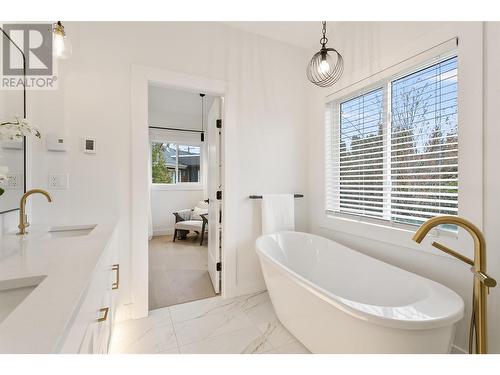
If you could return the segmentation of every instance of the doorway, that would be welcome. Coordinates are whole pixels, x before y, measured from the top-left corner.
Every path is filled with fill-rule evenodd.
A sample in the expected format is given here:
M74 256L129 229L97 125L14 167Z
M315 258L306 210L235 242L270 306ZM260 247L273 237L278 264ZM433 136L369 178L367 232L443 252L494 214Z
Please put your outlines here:
M222 191L223 144L222 131L223 97L193 90L169 87L161 83L149 82L148 89L149 176L150 198L148 257L149 310L166 307L218 295L221 290L221 283Z
M221 113L222 123L221 151L223 197L221 203L222 209L222 229L220 245L220 256L222 261L220 294L222 298L233 297L236 283L236 254L233 247L227 244L233 244L234 230L228 231L234 221L234 213L228 209L226 202L234 199L231 194L226 194L224 188L229 192L231 183L227 155L230 143L228 139L232 137L233 132L231 124L234 123L235 94L229 82L157 68L138 65L131 65L131 85L130 89L131 111L131 179L130 254L122 259L124 266L124 271L130 275L129 284L124 278L124 286L130 291L123 294L121 305L123 309L123 314L133 319L142 318L149 315L149 283L148 224L149 198L151 191L148 181L149 170L148 165L150 151L148 121L148 89L149 83L154 82L173 88L180 88L194 92L205 92L222 98Z

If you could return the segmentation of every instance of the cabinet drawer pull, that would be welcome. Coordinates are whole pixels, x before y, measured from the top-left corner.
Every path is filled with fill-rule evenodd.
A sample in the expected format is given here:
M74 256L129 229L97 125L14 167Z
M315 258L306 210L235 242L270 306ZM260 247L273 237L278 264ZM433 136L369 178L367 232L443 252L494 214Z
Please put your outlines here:
M116 271L116 280L112 285L112 289L117 289L119 288L120 280L120 268L119 264L115 264L112 266L112 270L115 271Z
M107 320L109 311L109 307L104 307L106 308L102 308L98 311L101 313L104 312L104 316L101 317L97 319L97 322L102 322Z

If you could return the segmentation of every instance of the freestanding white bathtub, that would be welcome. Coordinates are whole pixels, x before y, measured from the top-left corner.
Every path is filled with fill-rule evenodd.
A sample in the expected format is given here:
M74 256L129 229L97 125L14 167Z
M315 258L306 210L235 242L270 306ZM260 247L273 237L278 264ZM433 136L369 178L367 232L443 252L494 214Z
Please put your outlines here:
M256 248L272 303L279 319L286 328L313 353L450 353L455 332L455 323L463 317L464 305L462 298L454 292L440 284L380 261L322 237L298 232L280 232L259 237L256 242Z

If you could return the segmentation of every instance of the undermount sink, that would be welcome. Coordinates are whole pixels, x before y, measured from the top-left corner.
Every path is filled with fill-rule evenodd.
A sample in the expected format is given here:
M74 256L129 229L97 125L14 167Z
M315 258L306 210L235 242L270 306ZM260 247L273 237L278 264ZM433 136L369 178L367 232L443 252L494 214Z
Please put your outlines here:
M58 226L54 226L48 229L48 238L75 237L85 236L91 233L96 226L94 223L90 225L78 225Z
M21 304L28 295L47 277L43 275L41 276L35 276L16 279L2 280L0 282L0 324L4 321L17 306Z
M19 236L15 230L5 235L18 239L30 241L31 240L42 240L59 238L74 237L81 237L89 235L92 231L96 228L97 224L87 224L83 225L67 225L46 227L42 226L38 226L30 227L26 234Z

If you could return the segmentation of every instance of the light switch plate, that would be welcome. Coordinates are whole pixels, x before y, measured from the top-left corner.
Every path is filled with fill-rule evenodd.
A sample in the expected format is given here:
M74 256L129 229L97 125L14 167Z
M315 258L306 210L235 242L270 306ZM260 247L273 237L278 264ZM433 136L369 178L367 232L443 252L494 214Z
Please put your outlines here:
M49 189L59 189L63 190L69 188L69 178L68 174L49 174L49 184L48 182Z

